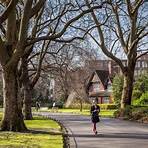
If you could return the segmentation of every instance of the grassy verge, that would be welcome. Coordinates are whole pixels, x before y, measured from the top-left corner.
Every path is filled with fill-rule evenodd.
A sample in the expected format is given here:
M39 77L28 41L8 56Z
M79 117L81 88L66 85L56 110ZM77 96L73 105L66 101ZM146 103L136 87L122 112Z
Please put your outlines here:
M79 109L58 109L57 111L56 109L55 112L68 113L78 114L85 115L90 115L90 111L87 109L83 109L83 110L81 113ZM113 117L113 115L116 110L102 110L101 109L100 116L105 117ZM50 109L47 111L52 112L54 112L54 110Z
M62 148L63 146L63 140L60 126L54 121L42 118L43 117L35 117L34 120L26 121L25 122L28 128L29 130L30 128L30 132L26 133L12 132L4 132L0 131L0 148L39 148ZM0 120L1 118L2 112L1 114L0 112Z

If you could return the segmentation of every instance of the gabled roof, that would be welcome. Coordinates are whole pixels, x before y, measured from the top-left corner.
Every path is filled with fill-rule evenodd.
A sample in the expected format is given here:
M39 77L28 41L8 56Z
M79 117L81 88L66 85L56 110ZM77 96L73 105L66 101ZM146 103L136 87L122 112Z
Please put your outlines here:
M87 90L88 90L90 85L93 83L91 82L95 74L95 72L103 85L106 90L107 86L107 85L110 78L109 75L109 71L103 70L95 70L90 77L89 82L88 80Z
M101 81L104 86L105 86L108 80L109 76L109 71L101 70L97 70L95 71Z

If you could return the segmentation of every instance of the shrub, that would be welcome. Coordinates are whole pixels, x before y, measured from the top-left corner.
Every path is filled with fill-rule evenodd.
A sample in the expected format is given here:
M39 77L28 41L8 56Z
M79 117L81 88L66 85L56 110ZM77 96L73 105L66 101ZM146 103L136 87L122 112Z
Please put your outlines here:
M108 110L117 109L117 105L115 104L97 104L99 105L101 110ZM80 103L74 103L68 108L75 109L80 109ZM87 103L83 103L82 105L83 107L81 108L86 109L90 109L91 105L92 104Z
M122 115L124 119L129 119L131 117L132 111L132 106L125 106L127 107L123 110L119 109L118 110L114 112L114 116L116 117L120 117L121 116L122 118Z
M134 108L133 106L132 115L131 119L134 120L141 120L143 118L148 117L148 107L147 106L143 107L139 107L135 106Z
M116 117L120 117L121 113L125 114L124 115L124 119L139 121L141 122L148 123L148 106L138 107L140 106L127 106L124 110L118 109L115 113L114 111L114 116Z
M115 104L98 104L100 107L100 109L105 110L117 109L117 105Z
M116 119L117 118L120 116L120 109L119 109L115 111L113 115Z
M74 109L80 109L81 106L80 103L72 103L69 107L69 108ZM82 103L82 108L85 109L90 109L91 104L87 103Z
M141 74L143 75L139 76L137 80L135 81L133 91L132 97L133 99L133 104L138 103L139 103L138 100L142 95L148 91L148 74Z
M117 104L119 106L120 106L120 102L122 93L123 85L123 76L116 75L113 80L112 88L113 92L113 97L116 105Z
M140 98L141 99L137 99L133 101L134 106L135 105L139 105L143 106L144 105L148 105L148 91L144 93L143 93Z

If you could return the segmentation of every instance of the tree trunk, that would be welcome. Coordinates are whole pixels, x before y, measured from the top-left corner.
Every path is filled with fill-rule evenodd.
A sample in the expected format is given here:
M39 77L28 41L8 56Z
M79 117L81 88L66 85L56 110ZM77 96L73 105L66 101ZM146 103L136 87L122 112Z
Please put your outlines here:
M22 111L22 109L19 103L20 101L18 99L18 87L17 78L16 69L14 68L8 67L4 69L3 70L3 85L4 107L4 113L1 126L1 130L6 131L15 131L19 132L22 131L26 131L27 129L24 123Z
M23 89L24 99L23 97L24 101L24 117L26 120L30 120L33 119L32 112L32 108L31 110L32 104L31 106L32 96L32 89L30 85L30 82L28 72L28 67L27 58L23 58L22 73L23 73L22 76L23 74L22 79L23 79L22 81Z
M83 106L81 98L80 101L80 112L82 112Z
M32 112L32 108L31 110L32 104L31 106L32 94L32 89L29 88L31 87L26 87L25 85L24 90L24 118L27 120L32 120L33 119Z
M124 81L122 94L121 99L121 110L124 110L127 105L131 105L132 96L133 86L134 72L135 71L131 69L130 72L126 72L122 75L124 75Z

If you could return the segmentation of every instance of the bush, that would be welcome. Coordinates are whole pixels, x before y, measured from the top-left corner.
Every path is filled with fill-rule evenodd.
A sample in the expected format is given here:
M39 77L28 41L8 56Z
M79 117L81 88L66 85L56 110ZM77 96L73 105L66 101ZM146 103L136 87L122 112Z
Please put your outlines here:
M114 116L118 118L119 117L121 116L122 117L125 119L127 119L131 118L132 110L132 106L125 106L127 107L123 110L124 109L118 109L118 110L114 112Z
M48 109L51 109L53 107L53 103L48 103L47 107L48 105Z
M144 107L134 107L132 111L132 115L131 119L134 120L139 120L139 121L143 118L148 117L148 107L146 106Z
M137 102L137 98L138 100L144 93L148 91L148 74L147 73L145 74L141 74L143 75L139 76L137 80L135 81L133 90L132 99L134 100L133 103L134 104L136 100Z
M121 98L123 87L123 76L116 75L113 80L112 88L113 94L113 96L115 104L117 104L118 108L120 105Z
M56 107L61 108L63 108L64 103L59 101L60 102L56 102Z
M105 110L117 109L117 105L113 104L98 104L100 107L100 109Z
M97 104L99 105L101 110L108 110L117 109L117 105L115 104ZM68 108L75 109L80 109L80 103L74 103ZM82 106L83 109L90 109L91 105L92 104L87 103L83 103Z
M80 109L81 106L80 103L72 103L69 107L69 108L74 109ZM92 104L86 103L82 103L82 109L90 109L91 105Z
M140 105L148 105L148 90L146 93L142 94L142 96L140 98Z
M148 105L148 90L145 94L144 92L139 99L134 99L133 101L133 105L139 106L143 106Z
M119 109L115 111L113 115L116 119L117 118L120 116L120 109Z
M139 121L141 122L148 123L148 106L138 107L140 106L127 106L124 110L118 109L114 114L115 117L120 117L121 113L125 114L124 115L124 119Z

